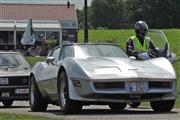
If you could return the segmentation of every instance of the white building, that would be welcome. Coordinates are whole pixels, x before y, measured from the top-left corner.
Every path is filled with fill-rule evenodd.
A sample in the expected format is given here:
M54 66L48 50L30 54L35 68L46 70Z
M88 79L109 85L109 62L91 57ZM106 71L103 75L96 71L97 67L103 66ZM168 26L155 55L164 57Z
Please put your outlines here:
M21 39L26 28L28 19L31 18L33 21L33 28L35 32L36 36L36 40L39 41L42 34L46 39L56 39L59 44L61 40L66 41L77 42L77 38L78 22L76 12L75 5L71 5L69 6L65 4L22 4L0 3L0 49L5 49L6 46L10 49L14 48L18 48L17 49L21 47Z

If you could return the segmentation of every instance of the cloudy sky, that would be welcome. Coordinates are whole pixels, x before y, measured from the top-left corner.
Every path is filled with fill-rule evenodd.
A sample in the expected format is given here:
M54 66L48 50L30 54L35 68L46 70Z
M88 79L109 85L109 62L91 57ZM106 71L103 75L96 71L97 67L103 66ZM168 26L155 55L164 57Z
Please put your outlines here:
M55 3L53 4L57 3L61 3L64 4L62 3L66 4L68 0L4 0L0 0L1 3ZM82 8L84 5L84 0L69 0L71 3L75 4L77 8ZM92 0L88 0L88 4L89 6Z

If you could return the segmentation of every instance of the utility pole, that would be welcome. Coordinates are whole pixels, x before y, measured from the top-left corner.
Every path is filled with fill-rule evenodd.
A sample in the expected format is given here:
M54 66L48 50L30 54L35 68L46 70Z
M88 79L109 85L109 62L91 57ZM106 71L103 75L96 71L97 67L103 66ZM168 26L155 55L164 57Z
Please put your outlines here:
M84 17L85 15L84 21L85 19L84 28L84 41L85 43L88 42L88 23L87 16L88 18L87 13L87 0L84 0L84 15L85 13Z
M16 51L17 46L16 43L17 45L16 36L17 33L16 28L16 20L14 23L14 50Z

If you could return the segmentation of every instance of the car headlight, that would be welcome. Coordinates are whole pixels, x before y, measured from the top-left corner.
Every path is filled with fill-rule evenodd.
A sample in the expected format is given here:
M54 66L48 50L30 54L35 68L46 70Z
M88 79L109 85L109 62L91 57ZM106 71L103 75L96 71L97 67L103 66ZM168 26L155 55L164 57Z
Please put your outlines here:
M119 74L121 72L119 68L115 67L109 67L105 68L94 68L92 72L92 74Z

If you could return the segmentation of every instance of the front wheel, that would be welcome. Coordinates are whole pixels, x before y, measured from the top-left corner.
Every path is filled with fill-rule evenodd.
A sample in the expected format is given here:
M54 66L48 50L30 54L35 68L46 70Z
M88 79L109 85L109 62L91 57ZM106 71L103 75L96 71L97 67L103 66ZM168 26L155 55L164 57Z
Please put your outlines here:
M2 102L5 108L6 106L7 108L12 106L13 102L13 100L5 100L7 101L2 101Z
M29 93L30 97L29 102L31 110L34 111L45 111L47 108L47 104L45 100L43 98L39 90L35 80L34 76L31 76L30 81L30 95Z
M82 108L82 105L77 101L73 100L72 101L69 97L68 82L67 77L65 72L64 71L60 73L59 79L60 83L60 87L58 87L59 89L59 98L61 110L64 114L71 114L79 112Z
M126 108L127 104L128 103L113 103L109 104L110 109L113 110L124 110Z
M160 100L162 101L158 101L150 102L150 104L153 110L157 112L168 112L172 110L174 106L175 102L175 100Z

